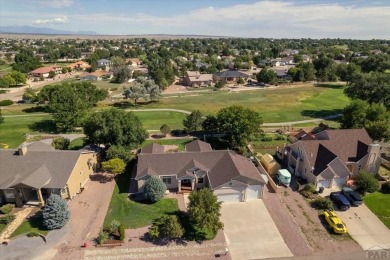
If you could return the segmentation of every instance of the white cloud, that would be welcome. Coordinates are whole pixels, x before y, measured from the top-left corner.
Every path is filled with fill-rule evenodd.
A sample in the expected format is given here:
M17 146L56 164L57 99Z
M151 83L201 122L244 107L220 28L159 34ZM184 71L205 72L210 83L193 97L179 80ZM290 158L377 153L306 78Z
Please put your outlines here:
M126 34L133 33L169 33L218 35L252 37L291 37L298 38L303 37L320 38L329 37L352 38L390 38L390 32L388 25L385 21L390 21L390 6L360 6L332 3L299 5L291 1L260 1L252 4L239 4L231 6L196 9L187 13L170 16L153 16L145 14L122 15L118 14L80 14L73 17L92 24L99 24L101 29L108 28L103 33L113 34L120 33ZM123 26L113 26L121 21ZM142 32L133 30L145 30Z
M59 24L66 23L68 22L68 18L65 16L61 17L59 17L51 19L39 19L32 22L35 24Z

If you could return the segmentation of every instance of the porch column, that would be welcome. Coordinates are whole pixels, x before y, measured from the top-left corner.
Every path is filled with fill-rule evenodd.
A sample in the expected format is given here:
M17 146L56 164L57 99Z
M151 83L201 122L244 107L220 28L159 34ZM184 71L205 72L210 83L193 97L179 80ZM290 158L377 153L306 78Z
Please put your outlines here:
M39 206L42 207L44 207L45 203L43 199L42 192L41 194L41 189L38 189L36 190L37 192L39 202Z
M191 182L191 190L194 190L195 188L195 180L194 178Z
M179 180L178 183L178 192L181 192L181 180Z
M18 190L17 192L17 188L13 188L15 199L16 208L17 207L23 207L23 202L21 197L20 196Z
M297 157L296 165L294 174L297 175L300 162L300 157Z

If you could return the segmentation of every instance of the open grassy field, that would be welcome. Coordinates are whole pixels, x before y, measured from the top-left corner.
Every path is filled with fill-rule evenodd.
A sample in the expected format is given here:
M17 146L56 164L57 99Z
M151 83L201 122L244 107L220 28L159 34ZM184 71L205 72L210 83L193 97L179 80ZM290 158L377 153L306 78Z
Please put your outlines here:
M0 125L0 143L8 144L10 148L15 148L19 146L25 139L25 135L23 135L27 133L32 134L39 132L33 130L29 128L29 125L39 122L43 120L48 120L52 117L45 115L33 115L23 117L8 117L4 118L4 123Z
M219 109L233 105L241 105L255 110L261 113L264 122L282 122L302 120L315 118L338 113L349 103L349 99L343 93L344 87L339 85L311 86L289 87L249 91L233 92L220 91L199 93L195 94L181 94L165 96L161 101L140 106L143 108L164 108L183 109L191 111L200 110L205 114L215 114Z
M378 191L367 195L363 198L364 202L369 209L390 229L390 194L385 194Z
M152 220L167 214L175 213L178 209L178 204L176 199L163 199L153 204L145 202L136 202L128 199L129 182L131 169L125 169L127 170L116 179L116 185L114 189L108 211L104 221L104 226L109 225L114 219L125 225L126 228L137 228L149 225L151 224Z
M141 121L145 130L159 130L160 128L163 124L167 124L171 129L182 129L183 127L182 122L186 115L182 113L176 112L169 112L163 111L159 112L134 111L136 112L133 112Z

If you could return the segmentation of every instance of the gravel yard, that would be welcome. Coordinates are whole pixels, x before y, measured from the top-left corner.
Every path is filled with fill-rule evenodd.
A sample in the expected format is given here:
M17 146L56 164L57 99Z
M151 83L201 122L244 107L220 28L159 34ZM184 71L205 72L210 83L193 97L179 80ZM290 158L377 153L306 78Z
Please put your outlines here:
M290 188L280 187L277 193L265 192L264 198L265 204L292 253L296 256L314 254L323 254L359 251L363 249L348 235L335 235L331 234L327 231L328 225L322 217L318 215L317 211L309 206L308 202L297 192L295 192Z

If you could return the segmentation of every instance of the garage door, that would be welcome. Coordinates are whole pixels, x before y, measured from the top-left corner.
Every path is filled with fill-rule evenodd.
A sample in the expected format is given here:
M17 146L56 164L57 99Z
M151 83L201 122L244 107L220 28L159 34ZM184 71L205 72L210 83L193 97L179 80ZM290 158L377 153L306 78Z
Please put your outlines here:
M341 187L344 186L347 180L347 178L345 177L343 178L335 178L334 181L334 185L332 186L337 186Z
M260 185L250 185L246 190L246 200L252 200L259 199L260 195L261 187Z
M241 194L239 193L228 193L226 194L221 194L217 195L218 201L225 202L223 203L230 202L240 202L241 200Z
M330 180L321 180L317 182L317 188L323 187L325 188L329 188L330 182Z

